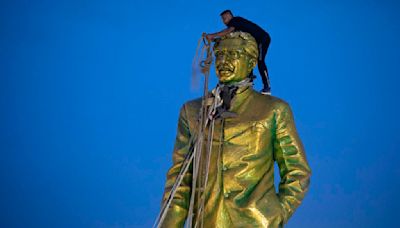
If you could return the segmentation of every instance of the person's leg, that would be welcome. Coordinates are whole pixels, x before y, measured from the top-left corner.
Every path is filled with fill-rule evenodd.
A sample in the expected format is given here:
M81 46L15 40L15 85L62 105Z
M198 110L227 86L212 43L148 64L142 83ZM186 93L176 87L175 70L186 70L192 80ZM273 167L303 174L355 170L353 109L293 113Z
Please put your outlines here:
M257 65L258 65L259 72L263 82L263 88L262 93L269 94L270 94L271 87L270 86L269 76L267 67L265 63L265 59L267 52L269 46L270 40L269 38L265 39L259 45L259 51L260 55L259 56Z

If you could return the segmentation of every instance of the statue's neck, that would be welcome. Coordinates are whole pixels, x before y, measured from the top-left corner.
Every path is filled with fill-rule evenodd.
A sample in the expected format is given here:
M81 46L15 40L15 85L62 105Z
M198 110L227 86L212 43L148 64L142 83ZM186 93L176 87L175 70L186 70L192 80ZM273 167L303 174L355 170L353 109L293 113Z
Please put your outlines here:
M251 90L253 86L253 83L251 79L249 78L247 78L243 80L238 82L230 83L221 83L221 82L216 86L219 87L221 92L224 93L229 92L232 97L232 98L237 97L242 97L244 92L250 89Z
M227 111L234 112L238 111L241 106L245 103L249 95L253 89L252 88L253 84L251 80L250 79L246 79L244 80L236 83L232 83L228 84L220 83L218 84L216 89L213 90L214 95L220 96L218 97L223 100L223 103L221 107L222 109Z

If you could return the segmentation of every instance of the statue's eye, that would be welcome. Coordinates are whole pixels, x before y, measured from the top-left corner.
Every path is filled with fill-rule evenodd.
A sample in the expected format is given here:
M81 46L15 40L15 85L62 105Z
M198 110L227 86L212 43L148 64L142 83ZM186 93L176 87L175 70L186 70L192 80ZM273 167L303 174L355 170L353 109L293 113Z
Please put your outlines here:
M225 52L220 51L216 51L215 53L215 57L218 59L221 59L223 57L224 53Z
M240 56L240 55L239 51L230 51L229 53L230 57L234 59L238 59Z

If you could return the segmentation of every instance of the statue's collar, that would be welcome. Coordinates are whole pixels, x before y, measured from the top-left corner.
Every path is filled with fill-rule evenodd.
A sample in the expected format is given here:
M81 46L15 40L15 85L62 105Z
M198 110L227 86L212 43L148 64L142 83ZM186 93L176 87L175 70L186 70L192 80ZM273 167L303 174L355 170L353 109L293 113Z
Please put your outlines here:
M233 95L235 96L240 94L244 92L249 88L253 86L254 83L252 82L251 78L247 78L239 82L228 84L226 84L219 82L217 86L213 91L214 96L216 91L216 90L223 91L226 87L230 89L229 90L233 91Z
M238 112L241 106L247 101L250 94L253 90L253 84L245 86L242 87L239 87L232 99L231 102L230 108L229 110L234 112Z
M211 112L215 114L211 115L215 118L223 117L224 118L235 117L236 113L240 112L240 108L246 101L252 90L253 83L251 79L249 78L242 81L235 83L229 84L225 84L219 83L216 88L211 91L213 96L211 104Z

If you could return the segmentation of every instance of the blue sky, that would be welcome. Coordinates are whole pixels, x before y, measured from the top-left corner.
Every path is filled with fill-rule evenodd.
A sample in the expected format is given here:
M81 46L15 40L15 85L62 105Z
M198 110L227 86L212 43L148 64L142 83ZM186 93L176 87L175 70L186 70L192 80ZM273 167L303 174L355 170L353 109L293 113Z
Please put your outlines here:
M16 1L0 2L0 154L0 195L0 227L150 227L159 209L166 171L170 166L179 108L186 101L200 96L202 92L190 90L191 65L198 39L202 32L214 32L224 28L218 14L223 10L230 9L236 14L256 22L270 33L272 39L267 58L273 94L289 102L313 172L310 190L303 203L286 227L395 227L400 225L396 217L399 203L396 186L400 186L399 149L399 118L398 94L400 55L400 3L391 0L263 1L73 1ZM261 85L259 77L255 88L260 89ZM217 82L213 73L211 87Z

